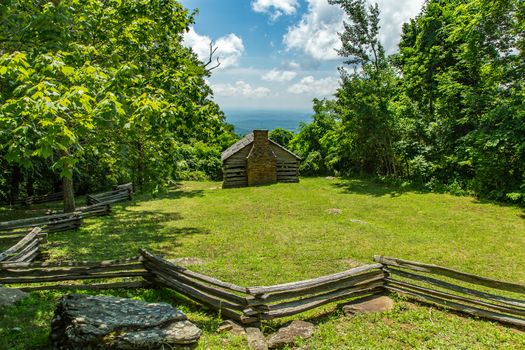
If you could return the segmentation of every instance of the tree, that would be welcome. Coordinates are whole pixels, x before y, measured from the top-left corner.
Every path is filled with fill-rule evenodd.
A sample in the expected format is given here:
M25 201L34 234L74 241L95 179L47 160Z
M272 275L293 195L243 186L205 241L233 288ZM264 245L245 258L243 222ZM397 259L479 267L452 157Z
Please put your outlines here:
M286 148L287 148L290 142L293 138L294 137L294 133L288 130L280 128L276 128L269 132L269 138L274 141Z
M234 138L232 127L224 123L224 115L211 99L211 90L203 79L211 73L191 50L182 46L182 35L193 21L193 16L175 0L85 0L66 0L50 2L42 0L13 0L2 3L0 18L0 50L3 54L0 63L0 122L2 126L0 137L0 150L12 166L21 168L28 174L40 160L45 160L64 181L65 203L71 203L74 177L97 187L102 183L133 180L140 188L156 188L169 182L180 173L176 167L184 146L201 142L220 150ZM102 182L90 178L90 174L100 178Z
M396 156L394 151L395 133L395 117L390 108L390 103L393 97L396 83L396 77L385 55L383 47L378 39L380 10L377 4L367 7L364 0L329 0L330 4L342 6L350 21L344 23L344 32L340 33L342 47L339 51L339 55L346 58L345 64L349 65L350 70L344 67L340 68L342 83L336 94L342 121L342 131L349 140L344 144L348 147L346 150L355 165L363 172L368 174L397 175L398 169Z

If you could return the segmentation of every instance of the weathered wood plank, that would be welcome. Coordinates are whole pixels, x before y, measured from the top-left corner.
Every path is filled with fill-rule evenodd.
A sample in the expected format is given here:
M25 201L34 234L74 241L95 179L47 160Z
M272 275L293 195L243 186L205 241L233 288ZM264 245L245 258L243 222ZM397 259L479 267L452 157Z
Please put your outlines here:
M15 268L24 268L31 269L29 268L58 267L63 267L86 266L94 266L92 267L101 266L105 266L135 262L142 260L141 256L135 256L129 258L119 259L100 261L83 261L69 262L65 261L32 263L23 262L19 262L7 263L0 268L0 272L2 269Z
M10 248L1 253L0 254L0 261L6 260L9 256L16 253L21 250L21 249L32 241L36 239L38 241L39 241L38 237L39 235L43 235L42 230L42 229L38 227L34 227L30 232L14 245Z
M119 282L96 284L83 285L63 284L56 284L45 286L40 286L22 287L17 289L27 292L39 291L44 290L95 290L116 289L139 288L151 288L151 283L144 281L135 281L133 282Z
M58 276L53 276L45 277L47 276L31 277L28 278L24 277L0 277L0 284L22 284L39 283L59 281L81 280L88 279L105 279L125 277L142 277L150 274L144 271L139 272L135 272L121 271L123 272L105 273L86 273L75 275L66 274Z
M287 308L276 310L271 311L267 313L263 313L259 315L262 319L269 320L277 318L285 317L294 315L311 309L337 301L352 298L366 295L383 293L384 291L383 287L378 287L376 288L367 288L357 291L353 291L343 290L338 293L333 293L333 296L318 300L314 301L306 302L297 301L296 305Z
M156 264L152 264L147 261L145 263L146 267L151 273L156 274L158 270L162 271L165 275L177 280L180 282L204 292L213 296L218 297L231 302L239 305L246 306L247 302L246 298L237 295L230 292L225 291L216 287L212 287L191 279L180 273L172 269L160 266Z
M523 327L525 327L525 319L518 318L470 306L465 305L425 294L412 291L402 288L395 287L387 285L385 288L390 291L408 296L420 301L447 307L447 308L479 317L491 319Z
M396 269L390 267L384 270L390 274L391 274L427 283L446 289L451 290L465 294L487 299L493 301L498 302L505 305L517 307L525 308L525 300L521 300L493 294L472 289L439 280L433 278L412 273Z
M224 282L214 278L192 271L180 266L174 264L156 256L141 248L140 252L146 261L153 262L174 270L187 276L205 282L209 283L216 286L242 293L247 293L246 288L230 283Z
M271 293L281 291L290 291L319 285L331 281L339 280L349 276L355 275L374 270L380 269L383 266L380 264L371 264L354 268L341 272L317 278L312 279L269 286L260 286L247 288L247 292L252 295L258 295Z
M463 272L435 265L404 260L395 258L379 256L374 256L375 261L384 264L382 265L393 266L423 272L432 273L460 280L470 283L481 285L488 287L519 293L525 293L525 285L502 281L500 281Z
M355 276L351 276L338 280L321 283L315 286L309 286L291 291L279 292L268 294L264 294L258 297L248 298L248 305L252 306L259 305L264 305L271 303L288 299L300 297L306 295L311 295L333 290L358 286L374 282L381 281L384 279L385 275L382 271L371 271L360 275Z
M204 301L210 305L217 309L224 307L231 310L241 311L245 308L243 306L236 303L222 300L199 289L192 286L186 284L181 281L175 279L170 276L163 271L157 269L154 273L155 276L164 279L165 281L169 281L172 286L178 291L186 295L192 296Z
M224 304L207 295L196 290L172 279L166 278L161 275L157 275L154 279L159 283L164 285L169 288L171 288L188 298L205 305L220 312L220 313L228 318L233 319L240 322L247 323L251 323L259 321L257 318L246 318L242 319L240 314L232 310L225 307Z
M448 293L435 290L415 285L411 283L403 282L387 278L387 285L399 288L402 288L435 296L448 300L455 300L464 302L503 312L521 316L525 316L525 310L522 310L515 308L482 301Z
M140 270L143 272L147 271L142 263L138 263L101 266L90 266L66 268L36 268L30 269L20 268L16 269L4 268L0 268L0 277L28 277L35 276L33 277L46 276L60 276L70 274L74 275L88 273L100 273L120 271L133 271Z

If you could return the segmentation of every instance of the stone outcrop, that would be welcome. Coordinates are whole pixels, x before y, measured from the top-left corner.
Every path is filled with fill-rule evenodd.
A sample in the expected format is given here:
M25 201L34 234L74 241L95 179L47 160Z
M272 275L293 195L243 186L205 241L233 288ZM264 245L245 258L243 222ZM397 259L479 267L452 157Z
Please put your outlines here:
M254 350L268 350L268 346L265 337L259 328L253 327L249 327L244 330L246 330L246 334L249 347L249 349Z
M311 323L299 320L294 320L290 325L281 328L275 333L268 338L268 347L271 349L279 348L283 347L287 345L293 345L298 338L306 339L311 337L314 333L315 326Z
M364 298L343 306L343 311L346 316L353 316L357 314L376 312L383 312L388 311L393 309L394 303L392 299L387 296L373 296Z
M0 287L0 307L13 305L14 304L18 301L23 299L28 296L28 293L26 293L18 289L10 288L4 288Z
M51 342L55 349L151 349L191 349L195 347L202 331L189 321L186 316L180 311L165 303L151 303L135 300L104 296L75 295L65 295L60 301L57 307L52 321Z

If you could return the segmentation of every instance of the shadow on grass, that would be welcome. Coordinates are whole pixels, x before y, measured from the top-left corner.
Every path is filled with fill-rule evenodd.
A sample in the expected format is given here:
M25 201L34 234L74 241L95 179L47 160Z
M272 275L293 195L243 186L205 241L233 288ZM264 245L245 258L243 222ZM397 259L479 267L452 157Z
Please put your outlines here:
M372 182L373 181L358 179L343 179L331 185L339 189L344 193L351 194L356 194L367 195L377 197L381 197L387 195L393 197L397 197L407 192L413 192L413 189L407 189L396 186Z
M206 234L210 231L195 227L172 227L171 223L181 220L182 216L178 213L167 213L148 211L137 211L124 208L117 210L110 215L91 219L86 219L84 225L77 231L70 231L49 235L50 246L57 248L54 253L50 247L52 255L58 256L62 259L75 260L83 259L94 260L100 260L122 258L137 255L139 248L163 252L164 250L169 251L178 246L177 237L184 235Z

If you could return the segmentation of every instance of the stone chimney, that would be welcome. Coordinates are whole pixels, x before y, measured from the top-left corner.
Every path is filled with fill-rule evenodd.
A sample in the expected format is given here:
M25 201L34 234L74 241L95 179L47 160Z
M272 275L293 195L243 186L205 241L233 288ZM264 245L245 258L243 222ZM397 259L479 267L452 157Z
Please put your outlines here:
M254 130L253 135L254 139L251 150L247 158L247 174L248 186L260 185L276 183L277 181L277 172L276 163L277 159L270 147L267 130Z

